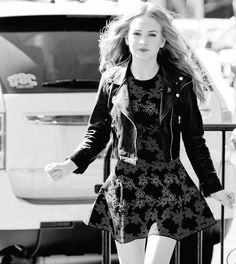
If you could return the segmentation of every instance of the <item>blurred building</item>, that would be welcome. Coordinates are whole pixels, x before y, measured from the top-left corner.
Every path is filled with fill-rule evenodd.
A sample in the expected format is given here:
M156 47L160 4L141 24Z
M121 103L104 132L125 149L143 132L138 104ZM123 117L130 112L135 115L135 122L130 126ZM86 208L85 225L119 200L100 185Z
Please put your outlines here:
M229 18L233 16L235 12L234 13L234 9L236 9L236 0L146 0L152 2L160 3L168 9L178 14L179 16L184 17L193 17L198 18L202 17L211 18Z
M233 4L233 0L204 0L204 5L205 17L210 18L229 18L233 16L234 14Z
M153 2L165 7L169 10L174 12L178 16L188 18L204 18L202 17L211 18L230 18L235 14L234 10L236 10L236 0L103 0L106 1L111 1L118 2L125 5L132 5L136 2L142 1L147 2ZM96 0L24 0L26 1L39 2L37 1L48 2L65 2L78 1L78 2L93 1L96 5ZM11 0L0 0L6 2ZM19 1L21 0L14 0Z
M177 13L181 16L188 17L199 17L201 14L203 17L210 18L229 18L233 16L234 14L233 2L236 2L235 0L166 0L166 8ZM234 3L235 8L236 8L236 4Z

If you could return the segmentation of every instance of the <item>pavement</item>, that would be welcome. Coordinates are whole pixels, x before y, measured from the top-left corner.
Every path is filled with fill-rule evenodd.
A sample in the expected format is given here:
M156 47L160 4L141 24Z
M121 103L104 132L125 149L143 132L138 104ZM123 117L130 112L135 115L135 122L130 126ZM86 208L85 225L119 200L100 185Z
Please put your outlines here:
M101 264L102 262L102 257L101 255L93 254L89 254L91 255L77 256L63 256L65 255L52 256L44 258L42 257L37 259L36 263L34 264ZM118 259L116 254L112 254L111 257L111 263L114 264L119 264Z

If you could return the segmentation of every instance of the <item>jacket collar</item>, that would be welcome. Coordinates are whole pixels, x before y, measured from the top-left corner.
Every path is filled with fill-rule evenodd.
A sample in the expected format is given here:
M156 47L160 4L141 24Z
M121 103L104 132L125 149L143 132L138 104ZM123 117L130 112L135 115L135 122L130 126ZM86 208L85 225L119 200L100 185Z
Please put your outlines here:
M116 85L121 86L124 82L126 78L127 74L128 67L130 63L130 60L120 64L120 65L108 70L107 75L108 73L108 83L112 83Z
M170 110L175 102L176 102L179 95L181 83L184 82L184 77L180 75L180 73L175 69L161 67L162 74L163 78L163 88L161 91L161 97L160 114L159 119L160 117L160 124L164 118ZM127 74L127 70L129 66L130 60L118 66L113 68L107 72L108 76L108 83L116 85L115 92L116 96L113 99L113 103L117 105L123 112L127 117L133 120L133 115L129 100L128 86L126 80Z
M112 83L117 85L120 86L123 84L127 76L127 70L131 63L131 59L128 59L128 60L124 62L121 64L120 65L108 70L107 75L108 73L108 83ZM183 81L184 77L184 75L181 75L178 70L173 67L165 67L161 66L161 68L164 84L164 88L170 86L174 85L172 84L176 84L180 81Z

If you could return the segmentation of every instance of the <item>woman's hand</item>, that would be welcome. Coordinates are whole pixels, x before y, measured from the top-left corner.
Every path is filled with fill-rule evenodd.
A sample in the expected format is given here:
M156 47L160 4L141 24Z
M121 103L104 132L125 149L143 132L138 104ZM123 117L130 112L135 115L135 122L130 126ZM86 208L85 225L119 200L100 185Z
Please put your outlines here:
M53 180L56 180L61 179L67 176L74 171L77 167L75 163L69 159L67 159L67 160L61 163L51 163L45 166L45 171L49 177Z
M221 190L219 191L212 194L211 193L211 197L218 201L223 205L231 209L233 209L233 205L235 202L235 196L233 192L228 191L224 190Z

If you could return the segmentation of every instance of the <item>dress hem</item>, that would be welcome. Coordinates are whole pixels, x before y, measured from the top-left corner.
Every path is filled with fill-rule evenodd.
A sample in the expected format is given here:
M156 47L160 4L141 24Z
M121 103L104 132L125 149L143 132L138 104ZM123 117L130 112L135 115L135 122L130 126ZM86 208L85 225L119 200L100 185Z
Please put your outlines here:
M204 227L202 227L198 229L188 233L188 234L180 236L182 237L177 238L173 236L169 236L164 234L152 233L147 233L147 235L134 238L127 241L124 241L118 240L108 228L97 227L97 226L91 223L84 223L87 225L100 230L109 232L114 240L121 244L124 244L129 243L135 240L140 239L145 239L152 235L162 236L164 237L168 237L173 239L177 241L180 241L185 238L189 236L202 231L216 224L217 222L215 219L214 222ZM153 225L155 223L154 221Z

